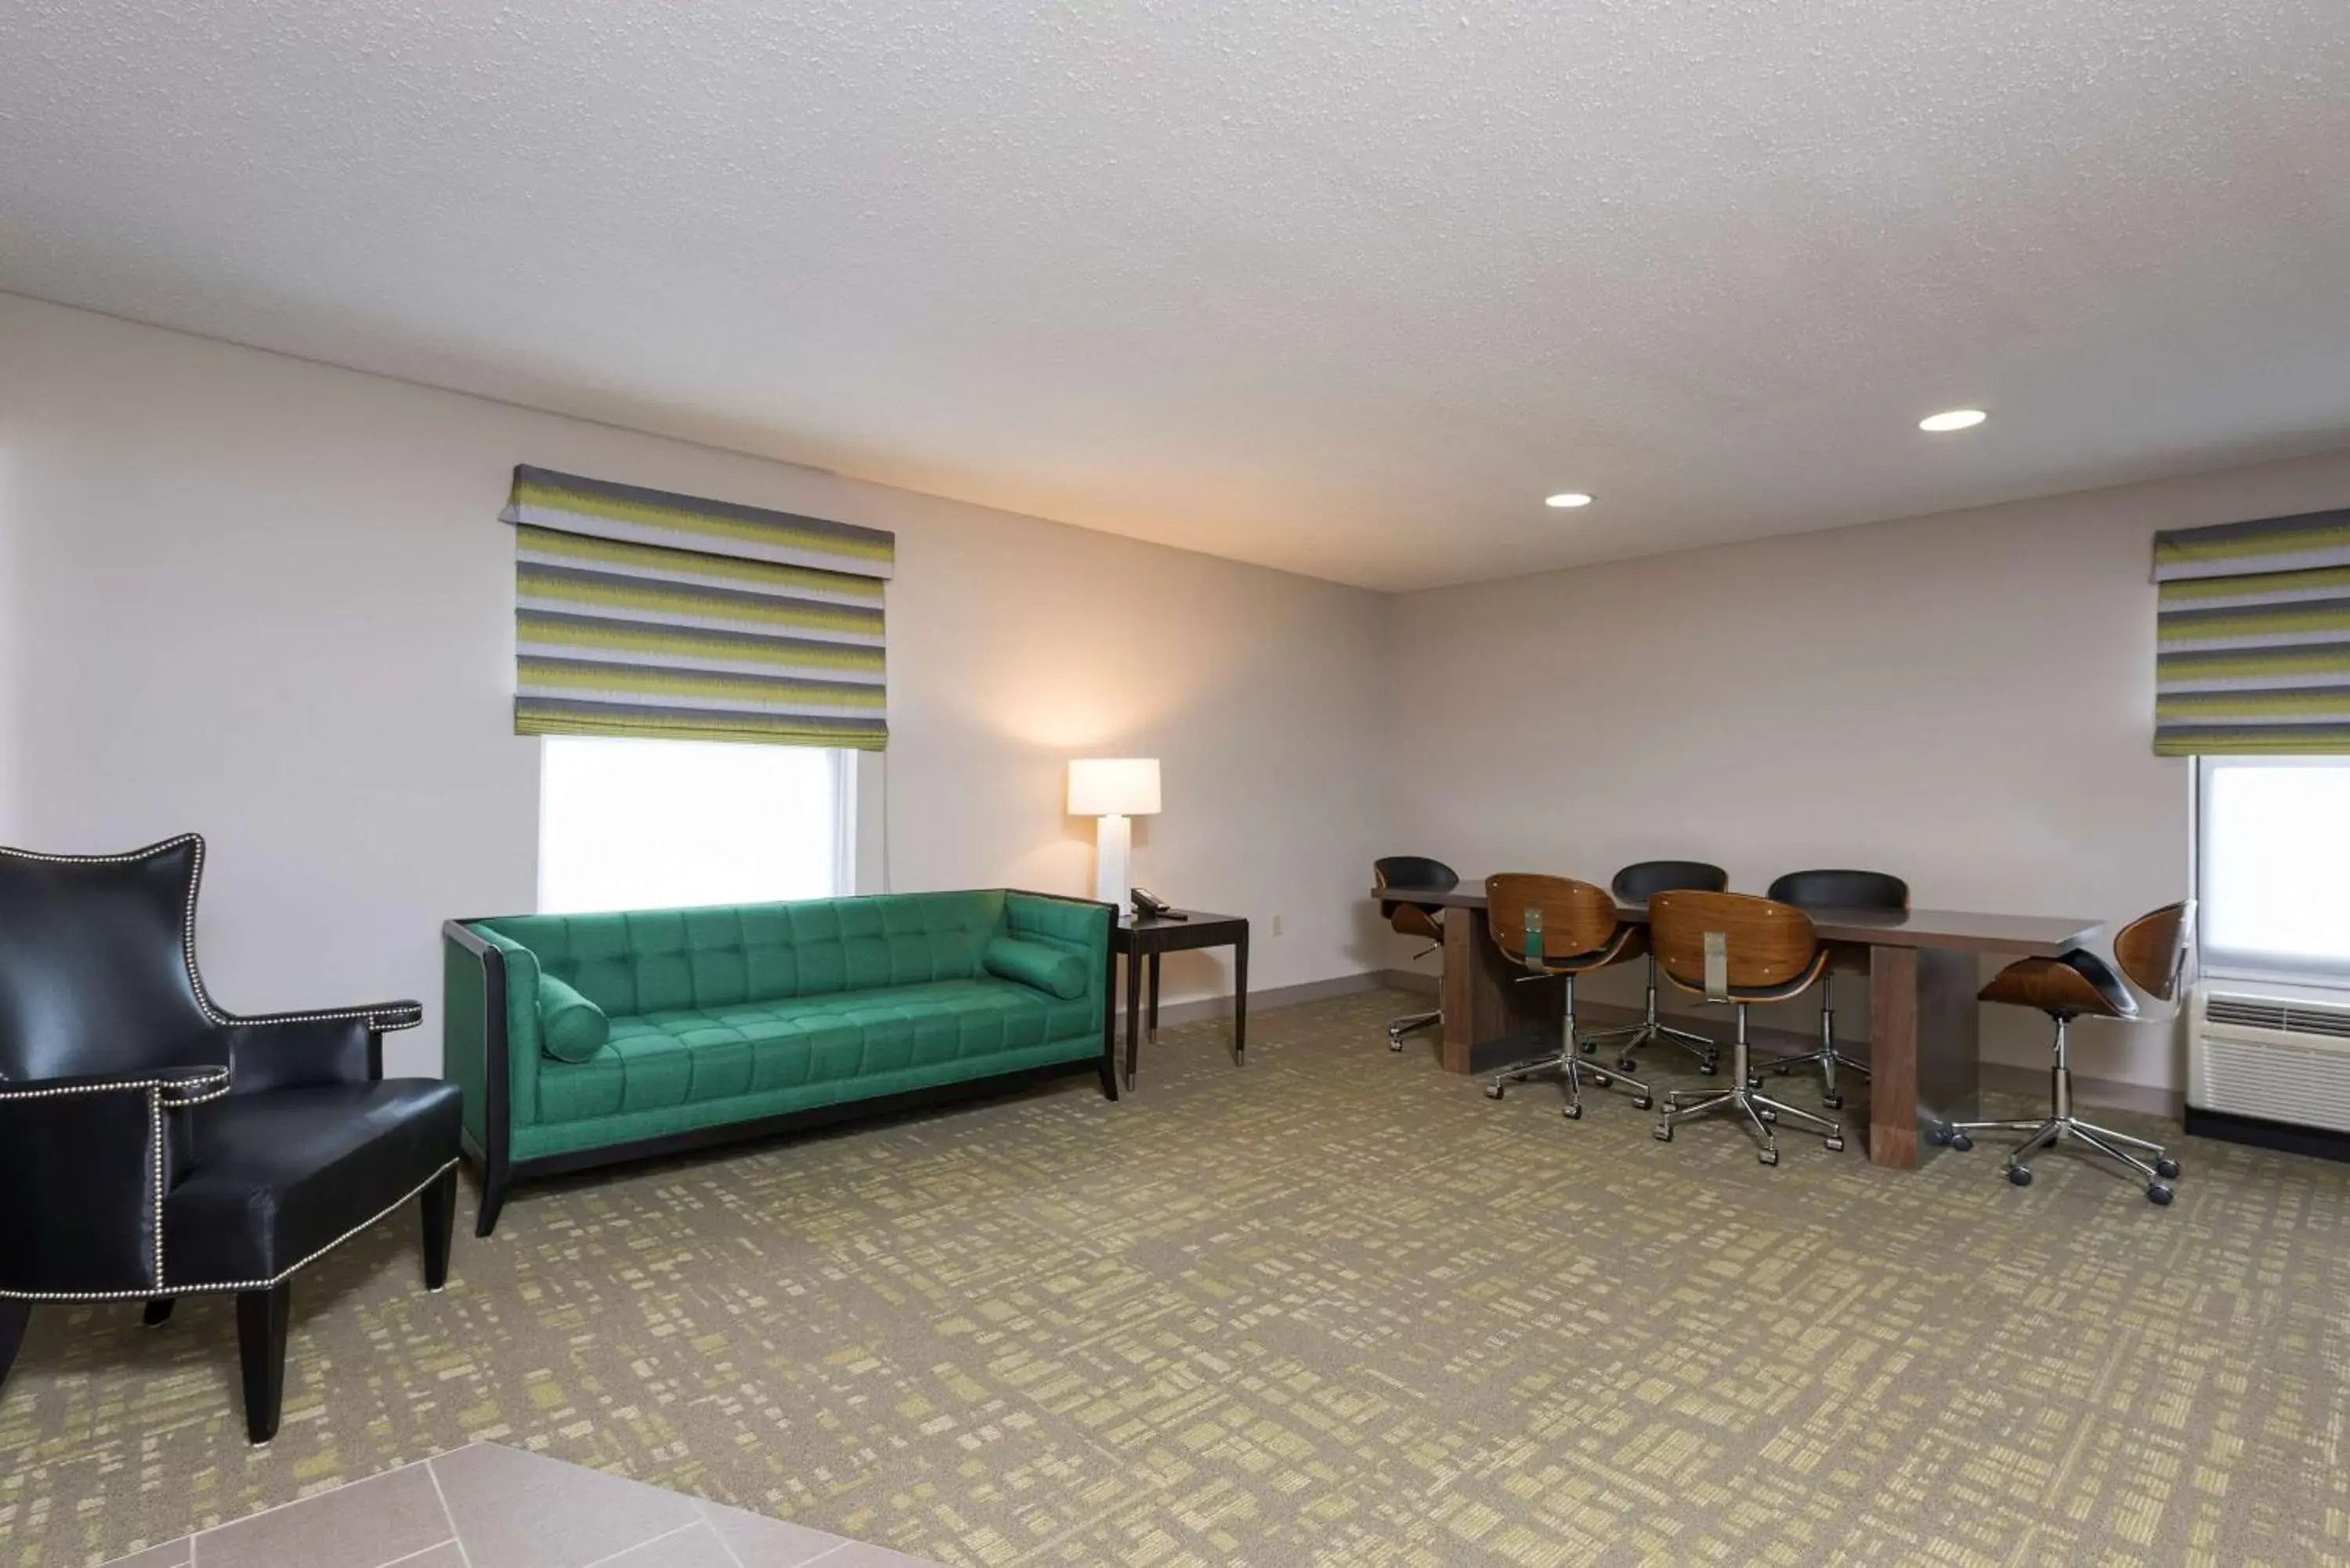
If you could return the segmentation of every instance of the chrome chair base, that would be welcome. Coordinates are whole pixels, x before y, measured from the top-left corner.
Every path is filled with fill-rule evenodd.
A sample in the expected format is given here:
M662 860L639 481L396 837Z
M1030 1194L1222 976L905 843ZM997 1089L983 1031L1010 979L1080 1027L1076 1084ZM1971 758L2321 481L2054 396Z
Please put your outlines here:
M1522 1082L1538 1073L1557 1070L1567 1099L1562 1114L1568 1119L1579 1119L1582 1115L1581 1085L1586 1080L1596 1088L1607 1088L1618 1080L1637 1092L1631 1101L1636 1109L1648 1110L1655 1104L1651 1086L1623 1074L1611 1074L1584 1061L1577 1052L1562 1050L1513 1064L1500 1071L1485 1088L1488 1098L1503 1099L1508 1085Z
M1769 1064L1774 1074L1783 1075L1798 1067L1819 1064L1823 1076L1822 1106L1830 1110L1842 1108L1843 1099L1837 1085L1837 1073L1840 1068L1866 1078L1872 1076L1869 1065L1839 1053L1834 1033L1833 978L1823 977L1824 995L1821 1017L1821 1049L1809 1053L1773 1058ZM1759 1086L1759 1077L1750 1082L1750 1086Z
M1422 1030L1441 1025L1444 1014L1440 1011L1403 1015L1390 1021L1387 1025L1388 1044L1391 1051L1401 1052L1406 1036Z
M2056 1062L2052 1070L2052 1110L2045 1118L1935 1124L1929 1130L1930 1141L1963 1153L1972 1147L1974 1132L2023 1132L2029 1135L2011 1150L2002 1168L2012 1185L2029 1186L2033 1179L2025 1159L2036 1151L2070 1143L2086 1146L2088 1151L2114 1159L2146 1179L2146 1198L2158 1206L2169 1206L2176 1193L2168 1183L2180 1176L2180 1165L2162 1146L2090 1123L2074 1115L2066 1018L2057 1019ZM2127 1151L2142 1150L2150 1160Z
M1667 1093L1666 1112L1652 1130L1658 1141L1671 1142L1677 1126L1722 1110L1742 1114L1760 1141L1759 1162L1770 1167L1780 1163L1773 1128L1782 1118L1821 1131L1825 1147L1833 1152L1845 1148L1844 1128L1836 1122L1762 1095L1753 1085L1746 1029L1745 1007L1741 1006L1731 1049L1731 1086L1719 1090Z
M1564 1116L1578 1120L1582 1115L1581 1085L1587 1078L1595 1087L1605 1088L1619 1080L1636 1092L1632 1102L1637 1109L1648 1110L1655 1104L1652 1087L1621 1072L1611 1075L1582 1060L1575 1024L1574 975L1566 975L1566 988L1559 1048L1548 1054L1514 1064L1501 1070L1486 1086L1488 1098L1503 1099L1508 1085L1545 1071L1557 1071L1566 1096Z
M1593 1053L1599 1043L1618 1038L1624 1041L1616 1062L1618 1072L1629 1072L1638 1064L1632 1054L1638 1047L1660 1039L1681 1046L1697 1059L1698 1072L1710 1076L1718 1070L1719 1044L1710 1037L1663 1023L1659 1018L1655 960L1648 959L1648 971L1643 1019L1634 1023L1593 1031L1582 1035L1582 1049L1586 1054Z

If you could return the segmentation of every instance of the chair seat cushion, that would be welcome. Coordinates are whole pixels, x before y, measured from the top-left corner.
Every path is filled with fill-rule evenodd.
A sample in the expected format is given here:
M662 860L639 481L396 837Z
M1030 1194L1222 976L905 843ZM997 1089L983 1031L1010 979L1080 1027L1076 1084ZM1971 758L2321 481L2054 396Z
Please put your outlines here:
M1980 991L1978 1000L2035 1008L2058 1017L2085 1015L2131 1018L2138 1012L2136 999L2114 968L2091 952L2076 950L2051 958L2028 958L2007 965Z
M456 1085L434 1080L404 1079L296 1086L233 1096L192 1111L192 1166L164 1200L165 1279L171 1286L260 1284L296 1267L415 1191L458 1155L462 1095Z
M585 1064L539 1063L540 1122L574 1122L797 1089L905 1071L971 1064L970 1077L988 1073L987 1059L1066 1038L1100 1036L1098 1004L1083 999L1061 1000L1014 981L984 977L714 1008L613 1017L609 1044Z

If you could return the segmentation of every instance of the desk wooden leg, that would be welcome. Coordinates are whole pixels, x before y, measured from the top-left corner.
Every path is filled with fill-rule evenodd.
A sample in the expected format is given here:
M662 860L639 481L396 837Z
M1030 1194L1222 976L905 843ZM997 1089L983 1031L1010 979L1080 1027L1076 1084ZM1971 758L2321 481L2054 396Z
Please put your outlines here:
M1154 952L1149 956L1148 965L1147 1035L1154 1044L1159 1027L1160 994L1161 954Z
M1976 959L1969 950L1880 947L1870 949L1871 1024L1869 1157L1871 1163L1892 1169L1913 1170L1918 1165L1920 1124L1927 1119L1959 1119L1973 1114L1979 1085L1979 1010L1975 1002Z
M1245 1065L1249 940L1245 931L1235 941L1234 972L1235 976L1233 1050L1236 1065Z
M1443 1013L1440 1062L1446 1071L1465 1075L1480 1069L1474 1058L1480 1048L1536 1032L1555 1037L1561 1020L1562 991L1556 983L1517 984L1523 971L1509 961L1492 940L1485 910L1455 909L1446 910L1440 998Z
M1143 981L1141 954L1128 953L1126 980L1126 1054L1125 1075L1127 1089L1131 1090L1136 1086L1140 1040L1140 1008Z

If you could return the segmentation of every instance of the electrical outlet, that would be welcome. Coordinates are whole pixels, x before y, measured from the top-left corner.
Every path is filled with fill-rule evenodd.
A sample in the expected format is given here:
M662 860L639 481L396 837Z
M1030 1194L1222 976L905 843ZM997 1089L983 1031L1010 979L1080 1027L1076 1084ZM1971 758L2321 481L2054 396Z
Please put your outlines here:
M1284 921L1282 915L1276 913L1271 918L1270 929L1272 937L1278 938L1283 934Z

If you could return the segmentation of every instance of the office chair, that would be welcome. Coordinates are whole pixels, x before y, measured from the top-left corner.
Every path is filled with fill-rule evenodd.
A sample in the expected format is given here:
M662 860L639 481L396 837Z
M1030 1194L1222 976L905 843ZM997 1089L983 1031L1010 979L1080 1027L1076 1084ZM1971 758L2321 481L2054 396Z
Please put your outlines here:
M2030 1186L2033 1174L2024 1159L2037 1149L2073 1140L2117 1161L2147 1179L2146 1197L2158 1206L2168 1206L2175 1195L2168 1183L2181 1174L2178 1163L2161 1146L2085 1121L2074 1115L2068 1034L2070 1022L2078 1015L2135 1020L2140 1011L2123 977L2159 1002L2171 1002L2186 985L2195 906L2191 898L2153 911L2125 926L2113 943L2121 974L2095 954L2078 948L2054 957L2025 959L2004 967L1979 993L1979 1000L2037 1008L2049 1015L2054 1025L2051 1112L2045 1118L1941 1124L1931 1130L1932 1141L1963 1151L1972 1147L1971 1132L2022 1131L2030 1135L2009 1153L2002 1168L2012 1185ZM2129 1152L2141 1149L2151 1160Z
M1630 1053L1641 1045L1661 1038L1681 1046L1697 1058L1698 1072L1710 1075L1718 1069L1718 1044L1706 1036L1663 1023L1659 1016L1657 964L1653 950L1647 957L1644 1017L1637 1023L1593 1032L1585 1037L1582 1048L1589 1054L1601 1040L1626 1038L1616 1064L1620 1071L1630 1071L1638 1064ZM1661 860L1631 864L1617 872L1610 888L1618 901L1646 903L1659 892L1677 889L1715 891L1727 889L1728 873L1719 867L1694 861Z
M1374 861L1375 888L1383 891L1391 887L1450 890L1459 885L1459 874L1443 863L1421 856L1384 857ZM1443 907L1381 899L1380 913L1399 934L1428 940L1431 945L1412 955L1415 961L1440 949L1443 942ZM1389 1021L1387 1027L1389 1050L1401 1052L1405 1037L1422 1029L1441 1026L1444 1015L1439 1011L1403 1015Z
M1775 1166L1779 1159L1773 1127L1784 1117L1822 1130L1826 1148L1839 1151L1845 1145L1842 1126L1760 1094L1750 1071L1748 1011L1752 1004L1793 1000L1822 978L1829 959L1807 914L1787 903L1752 896L1711 891L1668 890L1650 899L1649 939L1661 972L1678 988L1737 1008L1728 1088L1666 1095L1666 1113L1652 1130L1659 1141L1670 1142L1677 1125L1722 1109L1742 1112L1761 1141L1760 1163Z
M1605 889L1575 879L1528 874L1506 874L1487 877L1486 888L1489 925L1494 940L1508 959L1529 972L1517 978L1519 984L1555 976L1564 980L1565 992L1559 1049L1504 1068L1486 1087L1489 1097L1502 1099L1509 1084L1553 1068L1558 1068L1566 1096L1564 1116L1574 1120L1582 1116L1580 1088L1584 1077L1603 1089L1612 1083L1610 1075L1580 1060L1575 1030L1575 980L1578 975L1639 956L1645 934L1633 923L1619 921L1615 898ZM1634 1106L1645 1110L1654 1103L1650 1086L1620 1073L1615 1075L1637 1092Z
M1768 898L1805 909L1866 909L1906 910L1909 906L1909 888L1903 879L1882 872L1820 868L1786 874L1773 880L1767 891ZM1823 1106L1832 1110L1843 1106L1835 1077L1840 1067L1868 1078L1869 1065L1839 1054L1834 1032L1835 1010L1834 979L1836 969L1865 972L1868 962L1864 954L1833 955L1821 987L1820 1049L1811 1053L1776 1058L1771 1065L1781 1075L1798 1066L1819 1063L1823 1075Z

